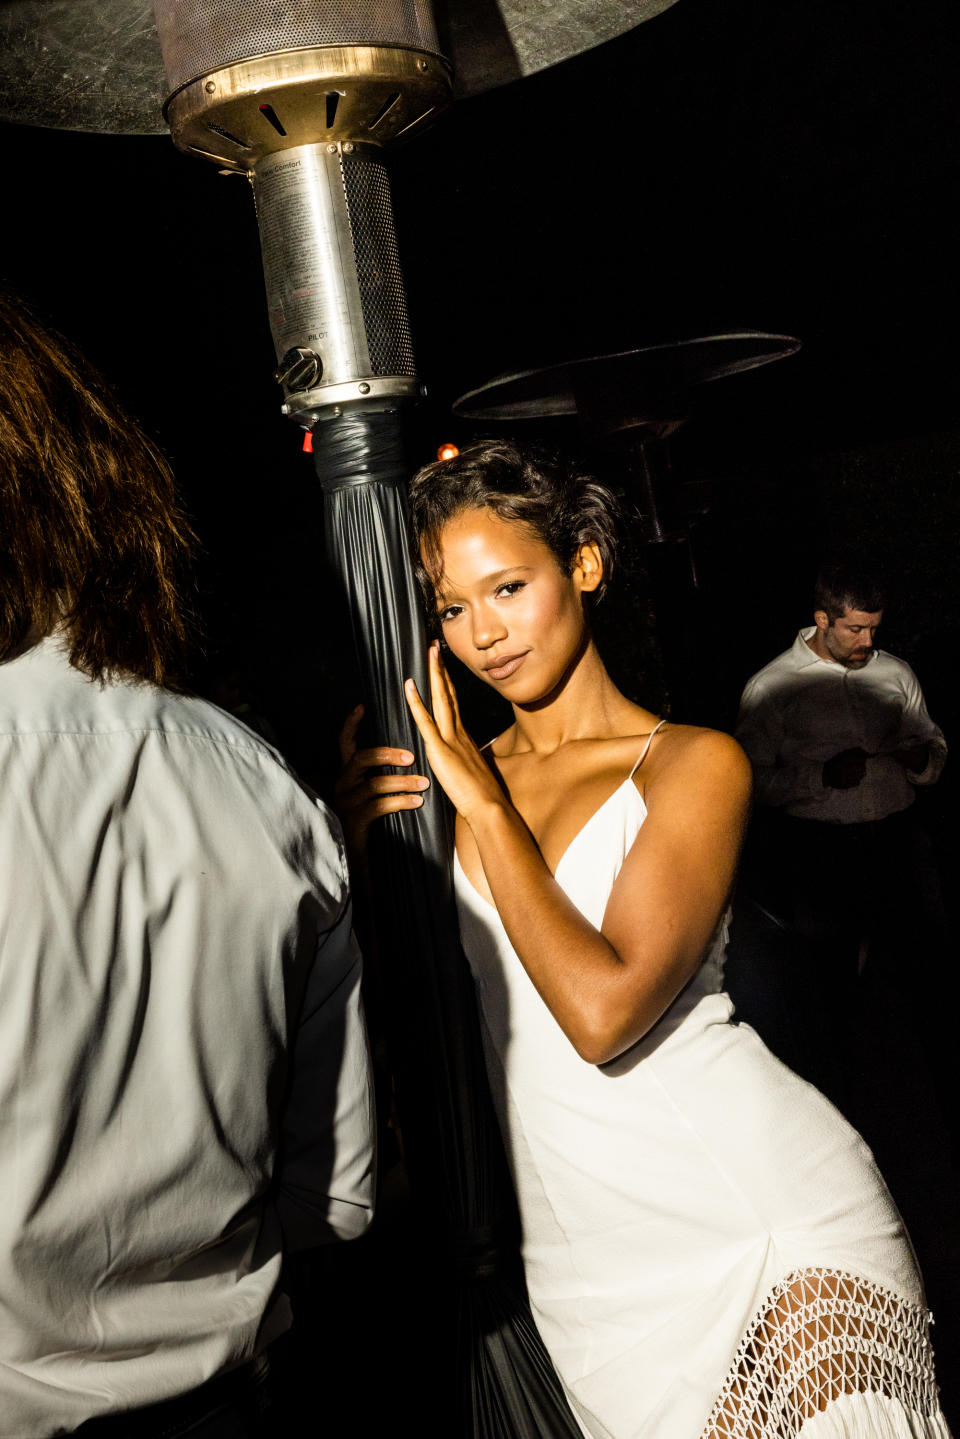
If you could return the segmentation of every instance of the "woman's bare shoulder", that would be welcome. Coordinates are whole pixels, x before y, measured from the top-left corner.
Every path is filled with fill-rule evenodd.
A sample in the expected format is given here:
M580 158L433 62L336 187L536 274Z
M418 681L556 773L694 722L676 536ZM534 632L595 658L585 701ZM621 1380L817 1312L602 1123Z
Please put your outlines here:
M670 723L660 732L660 742L650 754L646 777L648 785L660 780L667 782L711 779L750 793L751 771L749 761L738 742L725 732L703 727Z

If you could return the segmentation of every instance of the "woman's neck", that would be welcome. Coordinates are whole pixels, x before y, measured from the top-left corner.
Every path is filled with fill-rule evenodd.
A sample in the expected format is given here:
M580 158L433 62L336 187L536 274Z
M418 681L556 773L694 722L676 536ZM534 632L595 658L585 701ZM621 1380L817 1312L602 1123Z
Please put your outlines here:
M614 685L592 640L588 639L562 680L550 695L530 706L513 706L515 723L512 752L530 751L548 755L570 741L608 737L628 732L637 710Z

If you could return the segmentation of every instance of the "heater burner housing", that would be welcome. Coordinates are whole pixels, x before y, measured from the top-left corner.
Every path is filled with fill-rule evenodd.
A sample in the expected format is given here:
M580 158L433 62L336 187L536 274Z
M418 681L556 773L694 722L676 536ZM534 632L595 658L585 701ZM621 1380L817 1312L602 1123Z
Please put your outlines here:
M284 389L283 411L306 426L355 406L388 407L419 393L406 300L396 243L390 189L383 150L417 132L448 105L453 91L449 66L442 57L428 0L364 0L345 8L325 0L298 0L282 7L259 0L240 9L224 0L156 0L155 8L169 91L164 108L176 146L214 163L221 171L245 173L253 184L277 367L274 374Z

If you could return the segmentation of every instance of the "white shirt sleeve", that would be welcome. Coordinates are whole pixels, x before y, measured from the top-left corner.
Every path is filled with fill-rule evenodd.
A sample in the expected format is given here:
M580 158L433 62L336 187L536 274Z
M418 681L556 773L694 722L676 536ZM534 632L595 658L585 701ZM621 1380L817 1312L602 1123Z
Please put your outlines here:
M926 744L928 748L928 760L924 769L916 773L906 770L906 778L914 785L931 785L937 781L944 767L947 754L947 746L943 733L929 715L919 683L912 669L904 665L906 672L904 690L905 701L901 714L898 739L901 746Z
M748 682L743 692L735 735L749 757L753 768L756 798L765 805L779 807L816 795L822 790L822 763L797 757L787 763L782 755L783 725L781 707L773 702L756 678Z
M275 1177L274 1198L287 1252L359 1236L372 1218L375 1170L375 1114L368 1046L360 993L361 956L351 929L351 909L348 903L336 924L320 938L305 994L293 1051L279 1167Z

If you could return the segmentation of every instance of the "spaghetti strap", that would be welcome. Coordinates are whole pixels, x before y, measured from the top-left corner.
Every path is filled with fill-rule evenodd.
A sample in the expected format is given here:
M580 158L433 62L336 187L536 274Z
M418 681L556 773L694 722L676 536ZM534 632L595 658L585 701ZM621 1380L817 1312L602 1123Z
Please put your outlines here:
M642 764L646 756L653 738L658 732L668 721L664 718L659 721L648 737L645 745L629 774L627 780L631 779Z

